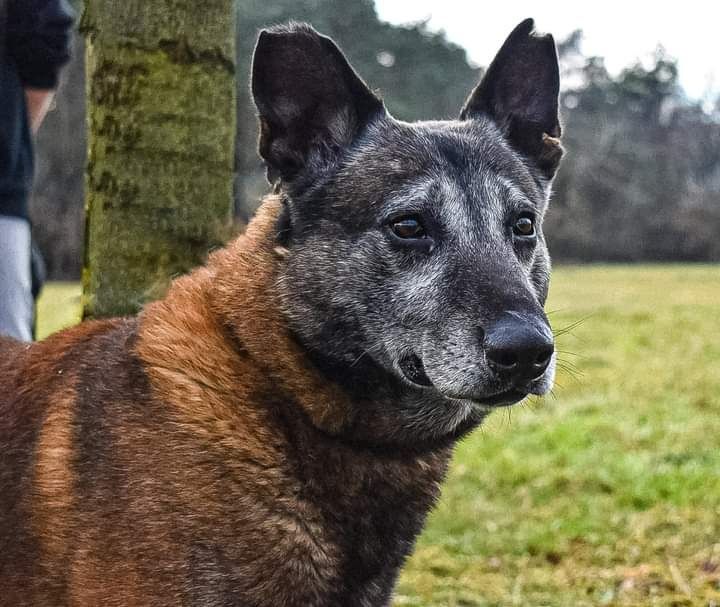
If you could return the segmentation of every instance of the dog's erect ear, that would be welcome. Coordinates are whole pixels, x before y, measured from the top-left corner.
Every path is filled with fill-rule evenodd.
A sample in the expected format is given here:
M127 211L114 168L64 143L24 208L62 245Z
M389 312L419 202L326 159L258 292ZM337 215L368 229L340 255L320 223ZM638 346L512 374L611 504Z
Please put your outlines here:
M532 19L527 19L519 24L510 34L486 72L478 86L474 89L461 112L461 119L470 119L483 115L490 117L500 128L513 146L530 160L549 178L554 174L562 154L559 138L561 132L558 113L559 81L558 57L553 37L549 34L539 35L533 33L534 23Z
M294 23L261 31L253 57L252 78L252 93L259 113L260 127L259 152L268 165L268 179L273 183L278 177L289 181L310 162L329 160L352 142L354 138L371 120L385 111L382 101L376 97L349 64L342 53L332 40L319 34L310 25Z

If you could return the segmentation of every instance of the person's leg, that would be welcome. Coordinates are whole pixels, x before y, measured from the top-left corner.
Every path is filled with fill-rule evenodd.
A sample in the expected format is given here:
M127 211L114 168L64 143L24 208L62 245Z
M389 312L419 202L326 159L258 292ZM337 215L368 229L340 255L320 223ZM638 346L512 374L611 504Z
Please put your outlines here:
M25 341L31 341L34 305L31 289L30 236L30 227L27 220L8 216L0 216L0 334L7 335Z

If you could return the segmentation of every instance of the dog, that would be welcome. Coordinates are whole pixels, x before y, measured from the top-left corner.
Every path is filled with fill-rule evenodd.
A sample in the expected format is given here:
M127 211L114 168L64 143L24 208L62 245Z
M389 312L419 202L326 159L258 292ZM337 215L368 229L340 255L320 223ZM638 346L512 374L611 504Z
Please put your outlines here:
M555 363L553 335L544 312L550 265L541 224L562 150L558 114L559 74L553 37L535 34L533 20L525 20L510 35L455 120L407 123L391 118L380 99L355 72L333 41L301 23L261 31L252 62L252 91L260 122L259 149L273 187L243 236L211 255L206 266L174 281L164 299L147 305L137 317L87 322L31 345L0 339L0 604L11 606L372 606L389 605L397 575L436 499L456 441L478 426L491 411L551 389Z

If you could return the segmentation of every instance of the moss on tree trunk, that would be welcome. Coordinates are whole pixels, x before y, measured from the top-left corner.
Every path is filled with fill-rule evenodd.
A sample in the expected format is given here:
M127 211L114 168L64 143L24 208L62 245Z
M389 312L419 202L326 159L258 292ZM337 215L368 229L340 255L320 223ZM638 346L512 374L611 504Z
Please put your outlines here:
M162 295L171 278L201 263L209 250L223 243L229 235L231 221L235 119L234 45L233 0L148 0L86 0L82 26L87 41L88 161L86 184L86 249L83 276L83 316L98 317L135 313L146 302Z

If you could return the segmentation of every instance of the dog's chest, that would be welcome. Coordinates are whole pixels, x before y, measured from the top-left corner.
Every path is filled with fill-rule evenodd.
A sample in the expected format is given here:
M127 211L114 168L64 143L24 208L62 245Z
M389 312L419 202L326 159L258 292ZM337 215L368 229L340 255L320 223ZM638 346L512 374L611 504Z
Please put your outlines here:
M251 487L252 499L226 513L233 522L221 532L235 538L223 546L216 545L217 529L201 543L193 542L188 552L193 557L186 569L192 572L193 597L202 597L203 604L234 605L304 605L310 607L375 607L388 604L400 567L410 551L436 496L446 466L443 460L369 466L356 461L343 463L342 458L325 457L321 459L306 461L301 475L295 470L272 488L273 498L256 486Z
M304 473L300 478L298 512L303 518L298 523L304 533L296 535L297 557L296 570L305 572L306 583L315 575L325 598L318 605L374 606L387 604L402 562L410 552L439 491L439 485L446 470L447 454L406 461L378 462L355 457L348 460L339 453L316 460L305 466Z

